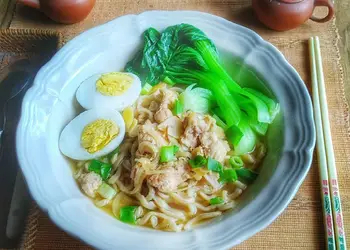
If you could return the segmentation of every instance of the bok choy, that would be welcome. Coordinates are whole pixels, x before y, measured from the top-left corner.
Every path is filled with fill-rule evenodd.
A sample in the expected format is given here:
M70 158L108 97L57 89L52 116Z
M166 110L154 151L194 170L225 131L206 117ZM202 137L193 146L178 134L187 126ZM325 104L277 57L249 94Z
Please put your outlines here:
M189 24L179 24L166 28L162 33L151 27L144 32L144 46L126 66L125 70L139 76L143 85L148 84L153 86L162 81L170 85L179 84L191 85L179 97L183 105L184 111L189 109L201 113L207 113L215 105L219 108L211 110L215 117L220 119L220 126L226 129L228 138L237 154L243 154L253 150L258 135L265 135L269 124L272 122L279 110L279 105L274 101L258 91L242 87L231 78L220 62L217 48L211 40L199 29ZM197 84L197 88L193 88L193 84Z

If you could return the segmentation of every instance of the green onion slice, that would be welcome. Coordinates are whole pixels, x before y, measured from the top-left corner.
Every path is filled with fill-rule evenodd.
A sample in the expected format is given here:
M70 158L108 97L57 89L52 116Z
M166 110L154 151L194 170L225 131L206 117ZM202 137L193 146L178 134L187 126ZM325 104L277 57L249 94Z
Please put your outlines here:
M238 179L236 171L233 169L226 169L221 173L220 174L219 182L224 183L230 182L234 182Z
M252 170L245 168L241 168L236 170L237 176L245 182L250 183L254 181L257 178L258 174L258 173L252 171Z
M141 90L141 95L145 95L149 93L151 91L152 87L152 85L151 85L147 83L146 83Z
M179 149L179 147L175 145L171 146L163 146L160 151L160 161L161 163L168 162L175 160L175 154Z
M223 172L223 167L220 162L216 161L216 160L209 157L207 161L207 166L208 170L210 170L214 172L220 173Z
M90 165L89 163L88 169L90 172L94 172L98 174L100 174L100 171L101 167L104 163L98 160L94 159L92 161L91 159Z
M230 158L229 161L230 164L232 168L237 169L242 168L244 164L243 163L242 159L238 156L234 156Z
M224 203L224 199L221 197L216 197L211 199L210 198L209 202L211 205L215 205L222 204Z
M204 157L200 155L198 155L193 159L189 160L189 163L192 168L196 168L201 167L206 164L207 164L207 159Z
M97 192L104 198L110 200L116 195L116 191L112 187L105 183L102 183L98 189Z
M137 223L136 222L136 212L137 206L125 206L120 209L120 220L126 223L133 224Z
M173 114L176 115L183 113L184 109L183 104L178 100L176 100L174 104L173 110Z
M88 169L90 172L94 172L98 174L102 177L103 180L107 180L109 177L112 169L112 165L107 163L105 163L95 159L93 159L90 163Z

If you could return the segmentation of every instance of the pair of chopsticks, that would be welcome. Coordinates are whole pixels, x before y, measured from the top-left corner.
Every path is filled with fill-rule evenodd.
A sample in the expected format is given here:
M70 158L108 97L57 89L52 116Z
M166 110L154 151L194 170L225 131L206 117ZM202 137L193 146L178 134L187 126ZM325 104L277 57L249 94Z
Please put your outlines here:
M345 234L343 226L343 218L339 190L337 177L335 160L330 129L326 94L322 63L319 38L317 37L311 37L309 40L309 45L312 80L312 90L314 114L317 138L317 145L320 180L322 188L321 191L322 197L324 222L326 233L326 243L327 249L342 250L346 250Z

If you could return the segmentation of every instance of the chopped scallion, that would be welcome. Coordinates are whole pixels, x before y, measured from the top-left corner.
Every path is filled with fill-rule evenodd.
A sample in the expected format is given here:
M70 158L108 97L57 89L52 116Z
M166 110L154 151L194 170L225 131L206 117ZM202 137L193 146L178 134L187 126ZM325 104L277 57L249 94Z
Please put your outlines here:
M208 170L210 170L214 172L221 173L223 171L223 167L220 162L216 161L216 160L209 157L207 161L207 166Z
M220 197L217 197L210 199L209 202L211 205L216 205L224 203L224 199Z
M229 161L230 164L232 168L237 169L238 169L244 166L242 159L238 156L234 156L230 158Z
M105 165L104 163L101 167L100 174L103 180L107 180L109 177L112 169L112 165L110 164L105 163Z
M171 161L175 160L175 154L179 149L179 147L175 145L171 146L163 146L160 151L160 162L162 163Z
M112 187L105 183L102 183L98 189L97 192L104 198L110 200L116 195L116 192Z
M107 180L109 177L111 172L112 166L111 164L105 163L95 159L93 159L90 163L88 169L90 172L94 172L98 174L102 177L103 180Z
M207 162L206 158L200 155L198 155L193 159L189 160L189 163L192 168L196 168L201 167L207 163Z
M151 91L152 87L152 85L151 85L147 83L146 83L141 90L141 95L145 95L149 93Z
M134 224L136 223L136 212L137 206L125 206L120 209L120 220L127 223Z
M176 100L174 104L173 110L173 114L176 115L183 113L184 110L183 105L179 100Z
M233 169L226 169L221 173L220 174L219 182L223 183L232 182L236 181L238 179L236 171Z
M100 171L101 167L104 163L98 160L94 159L92 161L91 159L90 165L89 163L88 169L90 172L94 172L98 174L100 174Z
M242 178L242 181L249 183L253 182L257 177L259 175L255 172L253 172L253 171L246 168L241 168L236 170L237 175L241 180Z

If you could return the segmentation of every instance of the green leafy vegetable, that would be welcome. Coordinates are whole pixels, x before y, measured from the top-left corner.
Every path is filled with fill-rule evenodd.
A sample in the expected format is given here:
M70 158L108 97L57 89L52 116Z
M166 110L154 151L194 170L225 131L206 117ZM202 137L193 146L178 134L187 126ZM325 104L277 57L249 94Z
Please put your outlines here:
M103 198L111 200L116 194L116 192L112 187L105 183L102 183L98 189L97 191Z
M178 100L176 100L174 104L173 113L175 115L177 115L183 113L184 109L183 104Z
M120 209L120 220L127 223L131 224L135 224L136 222L136 212L137 206L125 206Z
M217 125L223 129L225 130L227 129L227 125L220 119L220 117L215 114L213 114L213 117L216 121L216 125Z
M238 156L234 156L230 158L229 161L230 164L232 168L237 169L238 169L244 166L242 159Z
M175 160L175 154L179 149L179 147L175 145L171 146L165 146L161 147L160 154L160 162L162 163L171 161Z
M224 183L230 182L234 182L238 179L236 171L233 169L226 169L221 173L220 174L219 182Z
M211 91L208 90L203 88L194 88L195 84L192 84L186 88L184 92L181 93L179 97L179 101L182 103L184 111L190 110L199 113L208 113L213 103L213 97Z
M218 52L212 41L200 29L188 24L181 24L167 27L161 34L152 27L144 32L144 46L126 66L125 70L139 75L143 83L147 83L153 86L163 81L171 85L176 83L190 85L180 98L185 110L192 110L196 112L207 113L215 101L218 108L213 112L221 120L218 125L229 129L229 140L237 153L242 154L252 151L252 144L256 142L256 134L265 135L269 124L272 122L279 110L279 105L271 99L258 91L241 87L233 80L220 63ZM201 91L195 89L206 89L210 96ZM193 88L193 84L197 84L198 88ZM198 91L195 95L193 91Z
M198 155L193 159L189 160L189 163L192 168L196 168L204 166L206 163L207 165L207 159L204 157L200 155Z
M211 199L210 198L209 202L211 205L215 205L222 204L224 203L224 199L220 197L216 197Z
M93 159L90 163L88 169L90 172L94 172L98 174L102 177L103 180L107 180L109 177L111 172L112 166L111 164L106 163L99 161L95 159Z
M241 168L236 170L237 176L245 182L250 183L254 181L257 178L258 174L249 169L245 168Z
M240 130L243 135L238 143L234 144L234 151L236 155L240 155L253 151L254 148L257 142L257 136L249 125L249 123L247 115L243 114L242 113L241 120L238 126Z
M223 167L220 162L216 161L217 160L210 158L212 157L208 157L207 162L207 166L208 170L210 170L214 172L220 173L223 172Z

